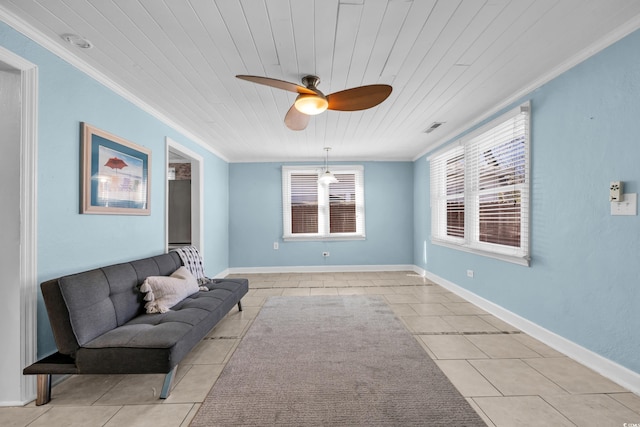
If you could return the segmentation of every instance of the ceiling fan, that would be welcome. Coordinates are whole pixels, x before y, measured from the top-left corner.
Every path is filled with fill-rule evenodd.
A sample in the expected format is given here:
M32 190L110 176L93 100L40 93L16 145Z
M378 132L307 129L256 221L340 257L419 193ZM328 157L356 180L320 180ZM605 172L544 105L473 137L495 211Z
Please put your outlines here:
M284 118L285 125L292 130L302 130L306 128L312 115L320 114L327 109L341 111L354 111L367 109L382 103L390 94L393 87L383 84L361 86L325 95L316 87L320 82L320 77L309 75L302 78L303 86L285 81L266 77L246 75L237 75L236 78L285 90L299 94Z

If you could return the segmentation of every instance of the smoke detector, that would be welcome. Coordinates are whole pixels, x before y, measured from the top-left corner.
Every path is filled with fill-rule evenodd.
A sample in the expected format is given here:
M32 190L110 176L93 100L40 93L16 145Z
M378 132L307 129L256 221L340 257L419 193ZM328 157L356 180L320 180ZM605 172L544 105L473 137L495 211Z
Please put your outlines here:
M93 44L87 39L81 36L74 34L63 34L61 37L70 44L76 47L84 49L89 49L93 47Z

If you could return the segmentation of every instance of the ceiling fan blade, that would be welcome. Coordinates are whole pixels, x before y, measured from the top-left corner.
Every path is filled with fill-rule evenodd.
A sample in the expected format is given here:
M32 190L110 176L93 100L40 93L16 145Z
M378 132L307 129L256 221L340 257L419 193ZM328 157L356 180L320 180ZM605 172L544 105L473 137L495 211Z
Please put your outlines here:
M316 92L303 86L281 80L266 77L247 75L236 75L237 78L255 83L277 88L296 93L305 94L315 94Z
M299 112L293 104L286 115L284 120L285 124L289 129L297 131L304 130L307 126L310 120L310 116L306 114Z
M392 86L381 84L375 84L353 88L337 92L326 96L328 103L328 109L343 111L354 111L367 109L375 106L381 103L391 94Z

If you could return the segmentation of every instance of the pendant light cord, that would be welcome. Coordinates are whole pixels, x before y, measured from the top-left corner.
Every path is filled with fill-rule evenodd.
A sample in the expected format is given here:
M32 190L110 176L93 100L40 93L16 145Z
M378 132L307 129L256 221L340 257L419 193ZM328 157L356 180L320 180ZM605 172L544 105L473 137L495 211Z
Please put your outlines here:
M325 172L329 171L328 170L328 153L330 149L329 147L325 147L326 154L325 161Z

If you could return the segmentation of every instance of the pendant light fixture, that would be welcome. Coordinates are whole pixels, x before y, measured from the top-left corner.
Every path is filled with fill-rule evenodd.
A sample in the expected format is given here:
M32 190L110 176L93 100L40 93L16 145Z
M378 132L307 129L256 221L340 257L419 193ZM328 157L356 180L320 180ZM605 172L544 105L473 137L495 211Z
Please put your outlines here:
M332 172L329 171L328 164L328 156L329 150L332 148L328 147L323 148L326 152L324 173L319 177L318 182L319 183L324 185L328 185L333 183L337 183L339 182Z

